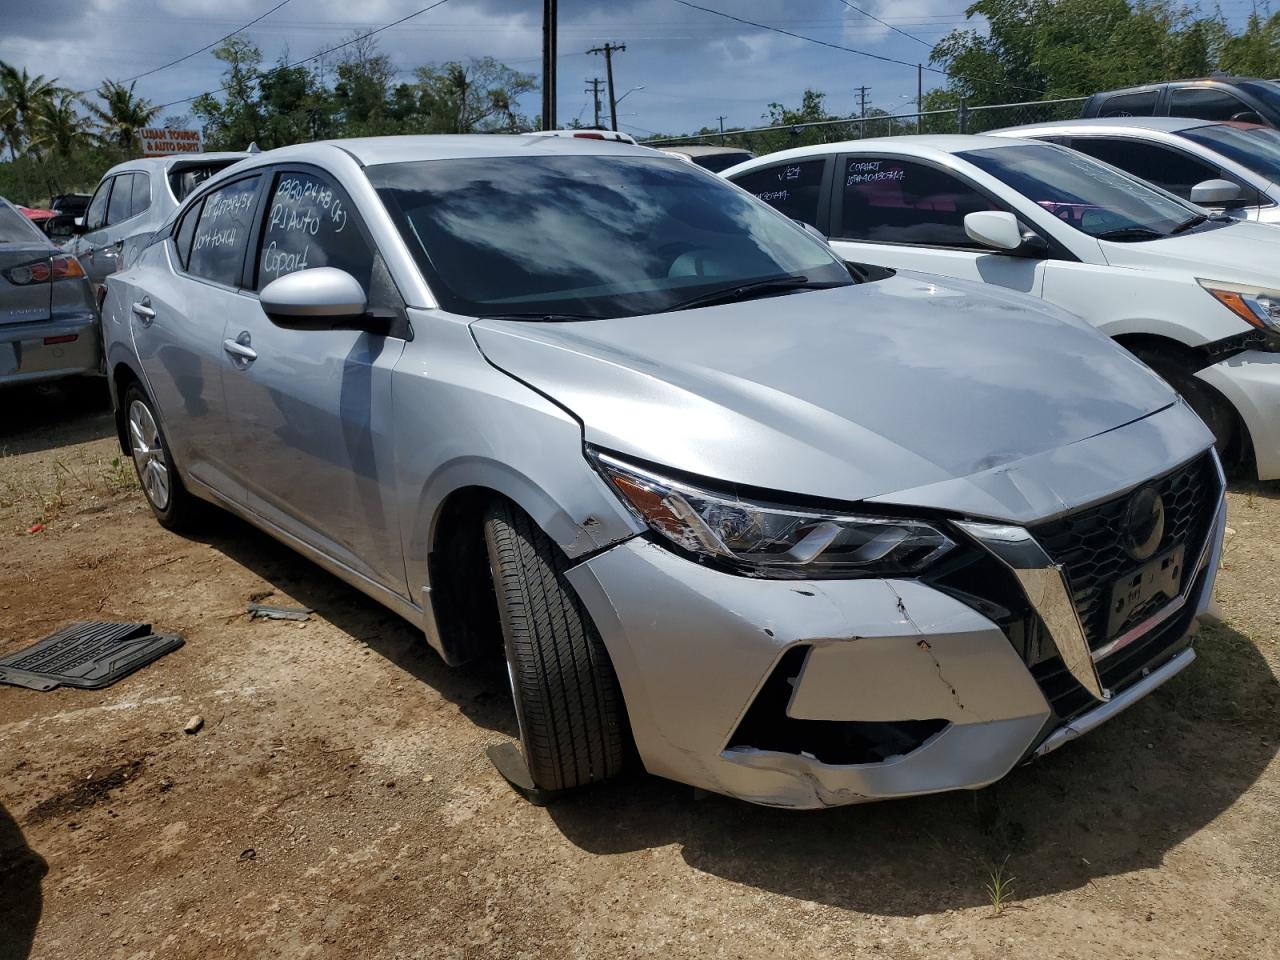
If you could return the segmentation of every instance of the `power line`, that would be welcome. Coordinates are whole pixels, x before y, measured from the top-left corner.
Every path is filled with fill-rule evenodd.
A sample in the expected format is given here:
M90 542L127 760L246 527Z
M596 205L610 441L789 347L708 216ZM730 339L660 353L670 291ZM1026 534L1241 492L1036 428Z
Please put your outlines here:
M694 3L689 0L673 0L681 5L725 18L743 24L778 33L786 36L881 61L914 68L918 64L895 58L868 52L792 32L785 29L753 21ZM923 67L929 72L971 83L986 83L1043 96L1044 91L996 80L980 79L976 80L952 74L945 70L932 67Z
M282 0L260 16L201 48L160 66L148 70L117 82L122 85L134 82L139 79L146 77L183 62L209 50L261 21L287 4L291 0ZM77 96L82 96L93 91L89 90L77 91Z
M325 49L309 57L277 67L265 73L258 73L259 79L281 70L290 69L313 61L343 48L362 41L417 17L450 1L448 0L437 0L437 1L406 16L380 27L336 45ZM187 97L161 104L158 109L162 110L175 105L192 102L202 96L229 90L229 84L220 87Z
M840 0L845 6L905 37L932 49L932 45L925 41L864 10L847 0Z

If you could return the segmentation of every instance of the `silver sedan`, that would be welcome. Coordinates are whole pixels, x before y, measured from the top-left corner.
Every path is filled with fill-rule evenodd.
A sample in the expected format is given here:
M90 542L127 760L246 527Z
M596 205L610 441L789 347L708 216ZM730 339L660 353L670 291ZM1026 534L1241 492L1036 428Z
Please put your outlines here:
M563 137L394 137L310 144L259 154L201 186L128 269L109 278L104 323L119 430L159 522L178 529L207 501L243 516L418 625L446 662L505 656L529 780L544 791L580 786L618 773L632 754L652 773L768 805L811 807L985 785L1108 719L1192 663L1191 633L1212 592L1223 528L1223 483L1208 430L1157 377L1083 322L1020 294L932 276L852 269L801 227L714 175L647 149Z

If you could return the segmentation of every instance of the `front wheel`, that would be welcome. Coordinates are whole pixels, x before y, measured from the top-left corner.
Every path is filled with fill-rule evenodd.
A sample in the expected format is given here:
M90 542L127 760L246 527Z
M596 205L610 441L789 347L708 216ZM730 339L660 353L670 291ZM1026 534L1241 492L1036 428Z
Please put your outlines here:
M197 512L198 502L186 490L175 466L153 405L137 383L133 383L126 389L123 400L130 451L143 492L153 513L162 526L172 530L178 530L188 526Z
M624 762L625 722L619 684L600 636L566 578L567 558L527 515L509 503L495 503L486 514L484 532L505 643L506 658L524 758L535 785L544 790L561 790L603 780L619 772Z

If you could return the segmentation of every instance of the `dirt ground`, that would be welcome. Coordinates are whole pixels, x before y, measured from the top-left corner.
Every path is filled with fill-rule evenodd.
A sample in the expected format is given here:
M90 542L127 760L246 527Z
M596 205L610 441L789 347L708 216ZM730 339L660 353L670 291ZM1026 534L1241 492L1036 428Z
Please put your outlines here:
M148 621L186 638L185 646L105 691L0 689L0 958L525 957L963 958L1012 957L1280 958L1280 684L1280 484L1236 486L1230 497L1230 540L1217 593L1225 623L1202 632L1197 665L1113 723L984 791L802 814L756 808L640 774L540 809L514 795L485 758L484 747L515 733L503 676L490 669L448 670L410 625L240 521L218 516L193 540L167 533L154 523L116 446L108 411L99 403L40 390L0 398L0 654L16 650L71 620L94 618ZM244 607L253 599L316 610L309 623L249 621ZM996 869L1008 883L1007 906L997 914L987 888ZM182 728L197 713L206 723L194 736Z

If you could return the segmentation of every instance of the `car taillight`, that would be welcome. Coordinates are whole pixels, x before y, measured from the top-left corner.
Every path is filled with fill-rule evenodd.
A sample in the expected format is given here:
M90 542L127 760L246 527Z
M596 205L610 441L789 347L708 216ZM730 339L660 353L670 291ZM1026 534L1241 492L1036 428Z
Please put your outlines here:
M62 254L51 257L52 280L82 278L86 276L84 269L76 257L69 255Z
M16 266L3 271L3 276L14 286L23 286L65 279L84 278L85 274L82 266L73 255L59 254L48 258L34 261Z

